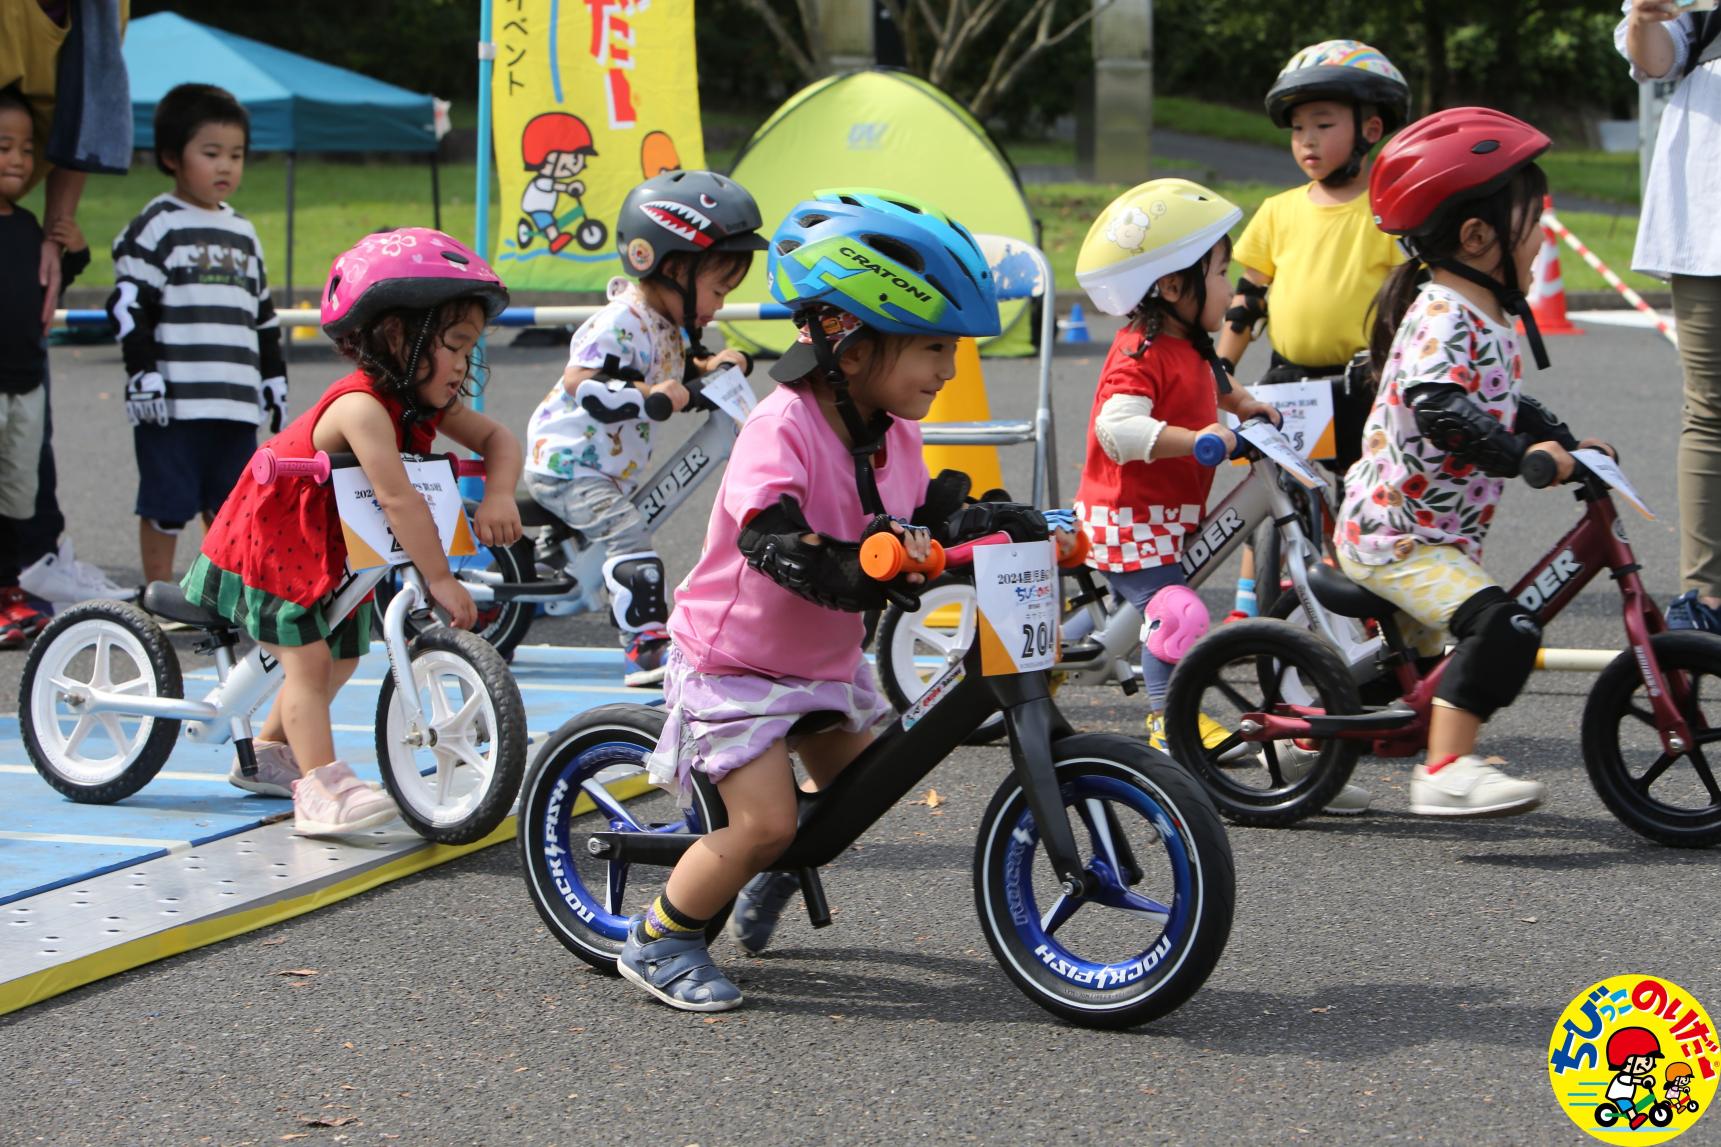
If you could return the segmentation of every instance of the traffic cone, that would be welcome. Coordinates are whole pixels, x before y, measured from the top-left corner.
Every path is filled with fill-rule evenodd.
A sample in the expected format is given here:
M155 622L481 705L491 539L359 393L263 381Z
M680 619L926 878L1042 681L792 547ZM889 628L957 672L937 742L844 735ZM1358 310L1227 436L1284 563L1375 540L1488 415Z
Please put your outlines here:
M957 343L956 373L937 395L924 422L990 422L991 417L976 339L964 338ZM927 444L922 449L929 472L935 475L944 469L958 470L969 475L975 493L997 488L1003 485L997 446L956 446Z
M1078 302L1073 304L1067 318L1059 321L1057 325L1060 331L1059 342L1065 344L1085 344L1091 342L1082 305Z
M1528 298L1532 313L1540 332L1545 335L1575 335L1583 333L1581 329L1571 323L1567 315L1565 290L1558 254L1557 237L1552 229L1543 221L1542 226L1544 240L1534 262L1534 276ZM1545 197L1544 208L1547 213L1554 211L1550 195Z

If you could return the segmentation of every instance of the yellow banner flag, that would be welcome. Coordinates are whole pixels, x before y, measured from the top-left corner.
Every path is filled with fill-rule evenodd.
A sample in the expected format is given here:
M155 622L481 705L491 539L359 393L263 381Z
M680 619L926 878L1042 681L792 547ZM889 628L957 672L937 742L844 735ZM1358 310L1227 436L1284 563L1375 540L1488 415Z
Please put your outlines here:
M500 210L494 264L503 279L515 289L600 290L621 268L611 229L628 190L666 169L704 167L695 54L693 0L496 0L492 37L496 50L492 82L494 151L499 175Z

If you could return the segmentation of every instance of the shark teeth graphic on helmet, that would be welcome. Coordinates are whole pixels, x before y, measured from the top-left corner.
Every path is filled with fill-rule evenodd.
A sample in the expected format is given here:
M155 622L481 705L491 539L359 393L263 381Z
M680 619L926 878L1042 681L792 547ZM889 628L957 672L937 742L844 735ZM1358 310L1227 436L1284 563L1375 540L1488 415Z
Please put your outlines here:
M708 217L686 204L667 200L645 202L641 208L647 217L671 233L702 248L710 245L714 239L706 231L712 224Z

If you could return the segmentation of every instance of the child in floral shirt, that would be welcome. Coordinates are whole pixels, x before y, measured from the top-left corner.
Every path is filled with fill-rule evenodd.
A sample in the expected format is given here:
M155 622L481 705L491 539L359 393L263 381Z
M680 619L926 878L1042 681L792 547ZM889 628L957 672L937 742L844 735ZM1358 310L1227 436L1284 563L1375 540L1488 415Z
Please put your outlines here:
M1425 654L1438 654L1449 632L1459 643L1440 680L1430 724L1428 760L1412 774L1411 811L1422 815L1483 816L1522 813L1541 803L1542 783L1511 778L1474 753L1480 724L1515 698L1533 668L1542 630L1535 615L1515 601L1481 566L1484 541L1507 477L1518 477L1524 454L1538 449L1554 455L1562 481L1574 465L1566 449L1579 445L1559 421L1521 390L1522 365L1512 316L1522 318L1539 366L1547 362L1523 293L1532 279L1546 179L1533 160L1550 145L1547 137L1526 123L1487 109L1461 108L1438 113L1407 128L1384 150L1371 178L1371 205L1382 229L1405 237L1413 259L1392 273L1381 293L1371 351L1381 381L1363 433L1363 455L1348 471L1336 531L1339 564L1349 577L1402 610L1406 639Z

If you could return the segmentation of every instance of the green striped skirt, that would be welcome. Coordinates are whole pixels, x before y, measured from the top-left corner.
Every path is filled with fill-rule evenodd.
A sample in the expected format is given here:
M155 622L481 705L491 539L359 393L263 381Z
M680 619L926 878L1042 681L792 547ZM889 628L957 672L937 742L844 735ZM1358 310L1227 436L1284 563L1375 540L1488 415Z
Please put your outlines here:
M240 576L216 565L201 552L180 584L187 600L217 612L260 643L293 647L327 641L336 660L357 658L369 649L372 603L364 602L353 613L330 630L323 616L323 608L333 599L333 594L309 608L245 584Z

